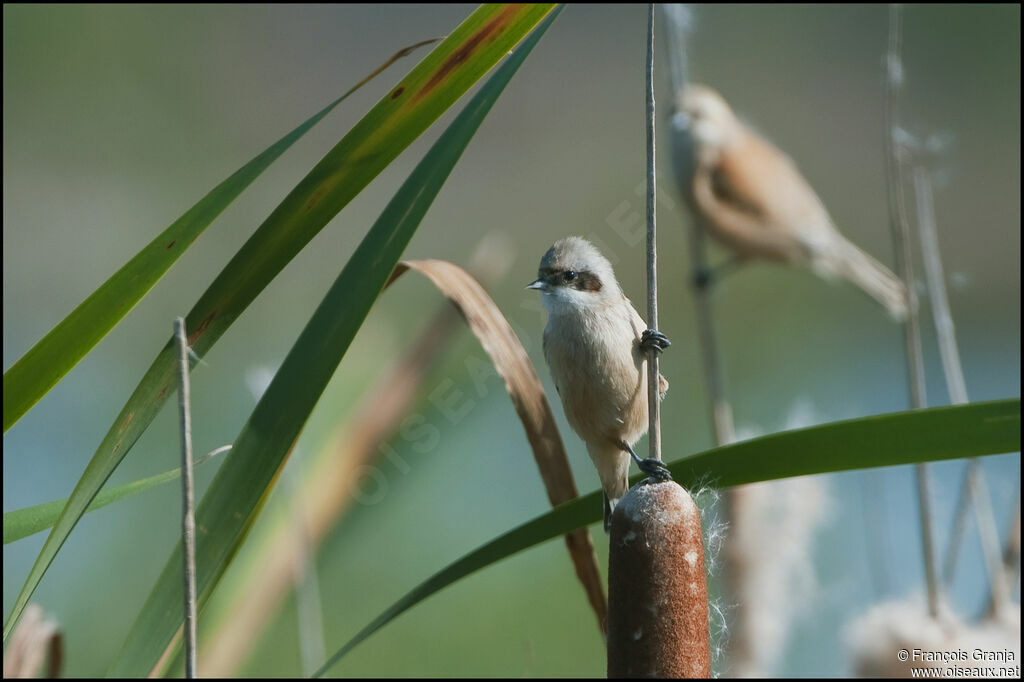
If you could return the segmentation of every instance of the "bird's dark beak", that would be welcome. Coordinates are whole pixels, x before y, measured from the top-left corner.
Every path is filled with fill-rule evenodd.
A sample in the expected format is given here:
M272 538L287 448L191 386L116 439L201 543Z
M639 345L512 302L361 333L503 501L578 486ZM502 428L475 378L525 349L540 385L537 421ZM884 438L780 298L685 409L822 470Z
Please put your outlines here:
M548 283L541 279L538 279L533 282L524 288L529 289L539 290L543 291L548 289Z

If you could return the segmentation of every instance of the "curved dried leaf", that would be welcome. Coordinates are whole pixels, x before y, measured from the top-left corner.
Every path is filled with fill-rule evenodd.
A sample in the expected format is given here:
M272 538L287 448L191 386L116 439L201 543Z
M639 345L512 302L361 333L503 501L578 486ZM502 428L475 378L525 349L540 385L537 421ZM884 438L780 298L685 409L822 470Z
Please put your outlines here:
M552 507L578 498L578 493L560 434L542 385L526 352L511 326L482 286L465 270L449 262L440 260L411 260L400 262L393 272L389 285L406 272L413 270L427 277L458 309L492 361L505 386L524 428ZM565 540L578 577L584 589L602 632L606 629L607 603L589 530L580 526L566 533ZM333 664L334 658L321 667L320 674ZM594 503L595 514L599 505Z
M454 264L439 260L401 261L392 277L392 281L410 268L429 278L439 290L457 306L505 382L506 388L525 430L552 507L577 498L578 493L561 437L541 383L525 350L512 328L488 294L470 274ZM603 633L606 625L607 605L589 529L580 528L566 534L565 540L577 574Z

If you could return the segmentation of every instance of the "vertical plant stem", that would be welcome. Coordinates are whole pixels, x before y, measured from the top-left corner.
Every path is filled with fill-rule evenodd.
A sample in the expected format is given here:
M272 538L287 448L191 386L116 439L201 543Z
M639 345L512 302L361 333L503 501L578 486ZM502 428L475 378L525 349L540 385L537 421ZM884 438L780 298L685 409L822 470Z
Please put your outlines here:
M700 513L689 494L671 479L652 483L650 479L628 491L612 514L609 551L609 601L607 639L608 677L709 677L711 672L706 582ZM657 330L657 258L655 196L654 3L648 5L646 80L647 165L647 241L648 327ZM658 349L653 346L647 349L650 458L661 460Z
M928 172L923 166L916 166L913 174L919 232L931 306L944 373L951 403L964 405L969 401L944 279L944 273L939 246L931 180ZM984 475L977 459L970 459L967 464L965 475L961 488L956 514L944 565L944 583L948 587L951 583L963 534L968 507L973 507L989 576L990 597L996 610L1006 603L1008 590L1002 565L1000 546L992 505Z
M716 446L728 444L735 440L731 405L725 395L723 373L711 299L711 280L705 277L708 272L707 235L700 225L693 221L689 234L692 281L696 284L694 291L697 328L713 439ZM686 38L691 22L689 10L681 3L662 4L665 23L672 92L677 101L687 86L688 64L686 49ZM735 634L728 639L729 666L752 670L753 650L748 636L749 622L744 605L733 597L734 605L729 615L729 629ZM731 595L738 595L746 578L745 563L740 552L735 550L735 538L731 536L725 544L721 559L726 589ZM684 133L673 125L673 165L676 171L676 181L685 198L688 193L687 186L692 180L691 145L684 141ZM732 527L748 491L742 486L724 490L721 500L723 519Z
M174 321L174 332L178 354L177 372L178 378L182 458L182 538L183 546L185 677L196 678L196 602L194 487L194 477L191 432L189 370L189 352L184 319L179 317Z
M943 564L943 581L945 587L950 588L953 582L958 557L966 527L971 497L969 482L973 476L972 469L977 466L975 459L969 459L964 472L964 477L958 495L950 535Z
M680 92L685 86L687 78L687 64L684 39L690 23L689 10L681 3L663 3L661 7L665 25L666 44L668 53L669 75L673 93Z
M727 444L734 440L732 409L725 395L723 376L710 296L710 284L695 287L695 302L698 332L708 399L709 418L713 428L714 445L719 446ZM666 44L668 49L669 69L673 94L677 97L685 90L688 70L684 38L690 22L688 11L683 5L676 3L662 4L666 28ZM690 243L691 269L695 282L702 273L708 273L707 240L704 230L694 223L690 232ZM675 158L673 164L677 170L689 167L687 159ZM677 172L677 183L681 186L688 182L681 172ZM684 152L677 143L675 152L678 157Z
M723 375L712 306L710 285L695 287L695 304L698 322L698 328L708 400L708 404L715 446L727 445L735 440L732 408L725 394ZM697 225L690 232L691 267L695 277L708 271L706 233ZM725 491L730 495L736 488Z
M647 293L648 326L652 329L658 329L657 290L657 255L656 232L656 155L655 132L654 65L654 4L650 3L648 9L648 36L646 66L647 188L646 206L647 218ZM651 458L661 460L660 405L659 393L660 377L658 353L656 349L652 348L647 351L648 359L649 440Z
M890 214L898 272L906 287L908 299L908 313L904 326L905 349L908 362L908 378L911 408L916 410L927 405L917 300L915 292L909 223L907 217L903 172L903 150L897 145L896 136L900 128L898 97L903 85L903 67L901 55L902 31L902 6L893 2L889 7L889 33L886 60L885 133L884 137L887 154L886 172ZM925 464L916 464L915 468L928 605L928 612L934 618L938 613L938 583L935 565L931 522L928 469Z
M965 481L974 511L989 579L991 611L998 613L1009 603L1009 584L1004 571L997 528L986 481L979 464L975 459L968 463L969 477Z
M918 224L927 284L942 363L951 402L955 404L964 404L968 402L966 386L944 279L938 240L931 180L925 167L918 166L913 172Z

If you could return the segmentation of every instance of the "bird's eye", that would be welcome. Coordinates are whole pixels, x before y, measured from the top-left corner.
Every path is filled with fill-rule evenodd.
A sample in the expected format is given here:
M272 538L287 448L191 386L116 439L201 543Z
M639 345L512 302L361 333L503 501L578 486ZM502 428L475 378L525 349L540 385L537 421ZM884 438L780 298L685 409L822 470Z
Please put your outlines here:
M574 281L577 277L577 272L570 270L564 273L564 277L565 281Z

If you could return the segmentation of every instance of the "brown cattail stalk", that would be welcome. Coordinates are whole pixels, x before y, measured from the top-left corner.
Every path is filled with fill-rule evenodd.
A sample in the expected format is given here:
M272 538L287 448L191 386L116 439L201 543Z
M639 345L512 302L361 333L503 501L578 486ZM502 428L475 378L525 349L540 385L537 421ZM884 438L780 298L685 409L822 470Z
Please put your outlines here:
M609 571L608 677L661 677L694 678L711 677L708 607L700 513L690 495L674 481L652 483L646 482L632 488L618 503L611 519Z

